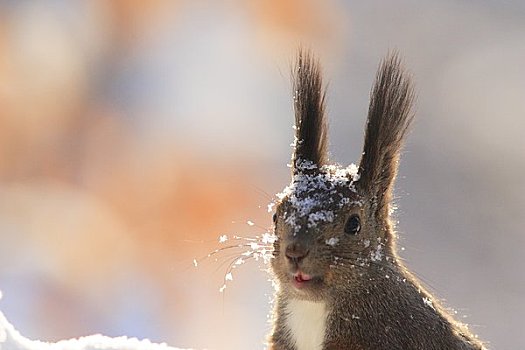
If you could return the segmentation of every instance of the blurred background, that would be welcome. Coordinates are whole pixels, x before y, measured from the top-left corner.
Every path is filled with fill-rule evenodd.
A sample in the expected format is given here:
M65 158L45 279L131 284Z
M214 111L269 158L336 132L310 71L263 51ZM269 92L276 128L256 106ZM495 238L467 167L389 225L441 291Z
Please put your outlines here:
M359 160L369 92L379 60L392 48L398 48L415 77L419 96L416 123L404 153L397 188L400 241L408 265L493 349L524 348L525 280L524 258L525 238L525 3L521 1L421 1L207 0L18 1L1 0L0 5L0 289L3 293L0 309L25 336L48 341L97 333L143 337L181 347L220 349L261 349L270 327L267 320L272 289L263 264L255 262L236 270L224 293L218 292L235 252L227 252L194 267L192 261L219 247L218 237L222 234L252 236L265 232L272 222L266 205L288 183L293 121L289 73L295 50L301 44L313 48L321 58L329 88L328 105L332 159L344 164Z

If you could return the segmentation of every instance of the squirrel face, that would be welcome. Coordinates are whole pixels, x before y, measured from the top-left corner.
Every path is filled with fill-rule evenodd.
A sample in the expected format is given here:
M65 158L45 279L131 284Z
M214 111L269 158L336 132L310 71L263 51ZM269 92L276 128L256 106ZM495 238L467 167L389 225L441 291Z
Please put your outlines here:
M359 279L363 278L365 269L369 267L371 262L381 263L385 257L387 238L380 235L382 231L376 229L375 218L369 215L371 206L365 195L359 193L357 167L353 164L346 168L333 165L318 167L309 161L301 160L297 167L291 183L279 196L280 200L277 204L274 218L275 232L277 239L274 244L274 258L271 265L283 291L295 298L314 301L325 300L341 286L350 283L359 283Z

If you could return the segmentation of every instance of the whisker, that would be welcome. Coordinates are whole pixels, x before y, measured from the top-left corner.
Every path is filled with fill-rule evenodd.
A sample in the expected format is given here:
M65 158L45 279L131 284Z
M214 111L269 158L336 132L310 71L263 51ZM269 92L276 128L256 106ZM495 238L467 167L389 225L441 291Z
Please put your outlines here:
M251 245L247 243L245 244L241 244L225 246L214 250L206 255L198 258L195 258L193 261L195 267L196 267L202 262L224 251L233 249L238 248L247 248L251 247Z
M260 187L256 185L252 184L251 187L260 194L264 195L268 201L272 201L275 200L275 196L270 194Z
M233 237L232 235L232 239L237 240L254 241L258 241L259 239L257 238L245 237L234 235Z
M240 244L236 245L231 245L218 248L209 253L204 257L202 258L205 259L211 257L223 251L236 248L240 248L249 247L249 245L247 244Z
M224 260L220 262L214 271L214 273L218 272L221 269L227 264L228 264L228 267L232 262L234 263L238 261L241 257L241 255L237 254L233 255L233 254L224 258Z
M228 281L232 281L233 280L233 276L232 275L233 271L236 267L235 263L239 260L237 259L236 259L230 263L228 267L227 271L223 279L223 286L218 290L223 293L226 288ZM244 261L248 260L253 259L253 256L251 256L244 259Z
M263 227L262 225L258 224L254 224L255 227L265 231L269 230L268 229L268 227Z
M274 244L276 237L264 227L263 232L253 237L248 237L237 235L223 235L219 236L219 243L224 245L227 241L231 241L231 243L215 249L204 256L198 258L193 260L194 266L198 266L199 264L212 258L217 264L213 273L222 270L226 264L226 272L223 277L223 284L219 289L220 292L224 292L228 282L233 279L232 273L238 267L252 260L261 261L266 265L273 256ZM248 221L251 226L255 226L254 222Z

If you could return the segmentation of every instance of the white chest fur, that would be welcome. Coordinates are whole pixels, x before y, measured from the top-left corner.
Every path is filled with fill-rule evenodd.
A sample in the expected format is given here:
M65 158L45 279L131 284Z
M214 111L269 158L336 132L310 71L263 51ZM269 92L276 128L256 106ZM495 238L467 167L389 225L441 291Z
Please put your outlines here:
M326 326L327 312L325 303L321 302L314 302L298 300L293 299L288 303L287 308L288 317L287 318L287 324L291 332L292 337L295 342L297 350L321 350L324 339Z

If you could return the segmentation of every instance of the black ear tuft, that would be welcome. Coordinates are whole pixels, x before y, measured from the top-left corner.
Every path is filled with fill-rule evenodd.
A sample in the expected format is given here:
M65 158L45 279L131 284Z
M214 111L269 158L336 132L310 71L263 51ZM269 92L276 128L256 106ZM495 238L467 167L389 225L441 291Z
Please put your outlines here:
M327 123L325 119L325 95L319 63L310 52L300 49L297 58L293 73L294 103L295 117L296 139L294 143L294 153L292 159L293 172L295 173L301 170L301 161L309 161L319 167L327 162Z
M378 213L388 214L388 206L391 200L393 184L397 173L399 157L405 136L413 118L411 110L414 98L414 91L410 77L403 68L397 53L393 51L382 62L377 74L375 84L372 90L366 128L364 148L359 168L359 177L358 186L363 192L375 199Z

